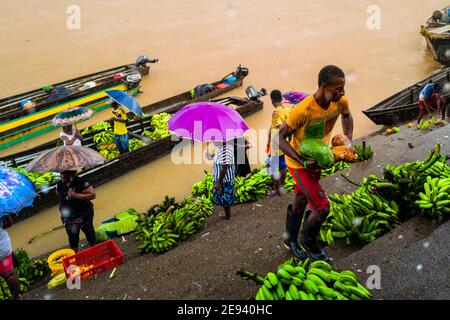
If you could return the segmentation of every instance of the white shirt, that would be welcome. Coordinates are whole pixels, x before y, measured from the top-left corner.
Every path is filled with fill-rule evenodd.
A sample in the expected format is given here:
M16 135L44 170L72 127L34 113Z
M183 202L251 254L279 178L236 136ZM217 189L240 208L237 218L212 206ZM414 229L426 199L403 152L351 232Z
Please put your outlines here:
M65 131L60 132L60 137L65 137L70 141L72 140L76 132L76 129L74 128L72 128L72 135L69 135L64 132ZM76 138L72 145L73 146L81 146L81 140L77 138ZM66 145L66 143L64 140L64 145Z
M9 236L7 232L3 227L3 223L1 217L0 220L0 261L7 257L12 251L12 247L11 242Z

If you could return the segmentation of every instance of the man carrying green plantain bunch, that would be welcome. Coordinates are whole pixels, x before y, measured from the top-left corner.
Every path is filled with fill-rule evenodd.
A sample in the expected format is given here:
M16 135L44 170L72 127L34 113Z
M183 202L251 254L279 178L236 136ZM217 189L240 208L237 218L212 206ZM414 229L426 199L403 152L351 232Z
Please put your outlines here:
M344 89L345 83L345 75L341 69L332 65L323 67L318 76L318 90L314 94L307 97L293 108L286 122L281 125L277 137L281 151L285 153L287 166L295 181L295 203L287 207L286 232L284 239L284 245L291 250L296 258L301 259L308 257L314 260L320 260L329 261L329 257L318 245L317 238L322 224L330 211L330 205L324 191L319 183L321 169L315 160L306 159L298 152L301 142L305 139L317 139L328 145L331 133L338 118L341 114L344 134L352 141L353 127L353 120L349 109L348 102ZM303 224L300 247L297 240L303 218ZM285 139L293 135L290 143ZM310 209L305 212L307 203Z

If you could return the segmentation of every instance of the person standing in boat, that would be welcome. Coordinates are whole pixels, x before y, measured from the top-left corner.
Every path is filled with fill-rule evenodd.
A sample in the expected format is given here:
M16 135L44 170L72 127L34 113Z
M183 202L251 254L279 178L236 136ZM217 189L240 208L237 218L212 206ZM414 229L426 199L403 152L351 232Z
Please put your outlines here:
M112 114L114 122L114 131L116 146L121 156L129 151L129 142L127 126L128 118L126 112L120 106L117 102L113 101L111 105L113 109Z
M438 83L430 82L423 88L419 95L419 114L417 122L419 123L422 118L423 118L425 114L431 115L433 110L441 111L442 117L442 121L446 120L445 119L446 109L443 97L442 96L442 86Z
M294 204L288 205L286 220L286 232L283 238L285 246L290 249L295 257L302 260L308 257L314 260L330 261L328 255L319 247L317 239L322 225L330 211L330 204L324 190L319 183L321 170L316 161L306 159L299 154L299 146L304 139L318 139L329 145L331 133L337 120L341 116L343 130L348 139L352 142L353 130L353 119L349 108L348 99L345 95L345 74L338 66L328 65L321 69L318 76L318 89L314 94L307 97L293 108L286 121L281 126L278 133L279 148L285 153L287 166L295 181L295 197ZM297 240L301 225L303 225L301 236L300 247ZM286 139L292 135L290 144ZM305 210L308 203L309 209Z
M63 130L60 134L60 139L64 144L64 146L81 146L82 144L83 137L79 131L79 130L75 128L71 125L65 125L67 126L63 126Z
M96 195L94 188L83 178L78 176L76 171L66 171L61 173L61 179L57 184L56 191L60 198L59 205L60 215L68 236L70 248L76 252L78 251L80 230L83 231L90 246L96 245L96 236L93 222L94 214L94 207L91 200L95 199Z

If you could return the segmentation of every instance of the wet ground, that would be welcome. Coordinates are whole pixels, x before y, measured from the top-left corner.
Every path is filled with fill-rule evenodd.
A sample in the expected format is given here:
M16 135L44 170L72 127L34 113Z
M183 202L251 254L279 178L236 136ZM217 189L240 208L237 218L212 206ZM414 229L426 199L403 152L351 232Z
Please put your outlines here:
M280 198L267 198L257 202L233 207L231 220L226 221L220 208L215 208L215 213L207 222L203 230L191 239L180 244L173 250L161 255L139 255L133 233L125 236L126 242L117 237L116 242L125 255L125 263L117 268L114 278L109 279L110 271L82 283L81 290L69 290L64 286L48 290L43 282L33 290L25 294L25 299L239 299L250 299L258 286L235 275L241 267L262 274L272 271L291 255L282 247L281 235L284 231L286 205L293 200L293 193ZM341 241L326 249L333 258L333 264L339 269L351 269L357 273L363 282L371 275L366 273L368 266L375 265L381 269L381 289L373 290L375 299L450 299L449 273L449 234L450 224L447 220L440 224L435 221L417 215L370 244L363 247L355 245L347 246ZM401 126L402 133L389 136L381 134L366 138L375 151L374 158L368 162L356 164L343 172L356 181L370 174L381 175L382 168L388 163L395 164L422 159L436 142L443 143L442 152L450 155L450 146L447 141L450 134L450 125L427 133ZM338 174L324 179L323 186L327 192L350 193L355 187ZM410 148L407 143L412 143L414 147Z

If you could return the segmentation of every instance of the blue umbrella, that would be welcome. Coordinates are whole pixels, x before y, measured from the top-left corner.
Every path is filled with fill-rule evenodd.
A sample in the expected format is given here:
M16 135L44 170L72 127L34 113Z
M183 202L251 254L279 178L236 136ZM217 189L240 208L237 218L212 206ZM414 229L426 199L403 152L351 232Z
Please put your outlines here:
M141 117L143 116L142 108L141 107L135 98L131 95L125 92L118 90L110 90L104 92L112 99L129 111Z
M37 195L34 184L23 174L4 166L0 166L0 218L4 216L17 213L24 208L32 205L34 199Z

